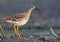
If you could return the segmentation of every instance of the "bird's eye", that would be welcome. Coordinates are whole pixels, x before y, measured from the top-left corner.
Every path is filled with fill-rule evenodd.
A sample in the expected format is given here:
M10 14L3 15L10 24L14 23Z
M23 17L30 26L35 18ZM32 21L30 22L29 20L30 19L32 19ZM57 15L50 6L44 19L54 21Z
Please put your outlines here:
M33 6L28 7L31 8L33 8Z
M33 6L30 7L33 8Z

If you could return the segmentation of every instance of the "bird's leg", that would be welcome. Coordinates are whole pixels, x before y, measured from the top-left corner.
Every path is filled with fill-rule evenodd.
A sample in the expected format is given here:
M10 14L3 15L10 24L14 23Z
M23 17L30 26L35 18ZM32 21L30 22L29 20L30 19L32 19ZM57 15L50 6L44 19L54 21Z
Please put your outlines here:
M15 34L19 39L20 37L20 35L17 24L14 24L14 30Z
M16 28L17 24L14 24L14 32L17 37L17 28L16 30L17 26Z
M19 33L18 25L17 28L17 34L19 39L21 36L20 31Z

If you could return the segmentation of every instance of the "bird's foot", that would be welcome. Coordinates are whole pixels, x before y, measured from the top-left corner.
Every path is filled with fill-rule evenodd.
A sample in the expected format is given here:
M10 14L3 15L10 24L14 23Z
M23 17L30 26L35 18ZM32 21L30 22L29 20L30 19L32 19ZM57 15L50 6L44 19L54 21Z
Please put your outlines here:
M22 38L21 37L20 33L17 34L18 39Z

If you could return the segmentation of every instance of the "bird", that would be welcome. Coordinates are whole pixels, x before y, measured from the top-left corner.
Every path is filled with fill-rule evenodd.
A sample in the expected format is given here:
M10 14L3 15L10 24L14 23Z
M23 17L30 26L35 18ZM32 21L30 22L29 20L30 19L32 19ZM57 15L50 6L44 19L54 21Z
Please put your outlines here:
M16 14L16 15L5 18L5 20L3 21L10 23L12 23L14 28L14 32L17 37L20 38L21 38L21 35L19 31L18 27L21 26L25 25L28 21L33 10L35 9L40 10L34 6L36 5L30 5L27 11Z

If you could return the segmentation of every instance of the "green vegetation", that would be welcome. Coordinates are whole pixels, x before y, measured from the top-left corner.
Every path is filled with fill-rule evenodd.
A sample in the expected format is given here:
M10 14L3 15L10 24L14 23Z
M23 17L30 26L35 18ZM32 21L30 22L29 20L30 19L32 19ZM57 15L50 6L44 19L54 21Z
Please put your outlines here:
M52 28L50 28L51 35L52 34L53 34L55 38L55 39L59 39L58 35L56 34Z

